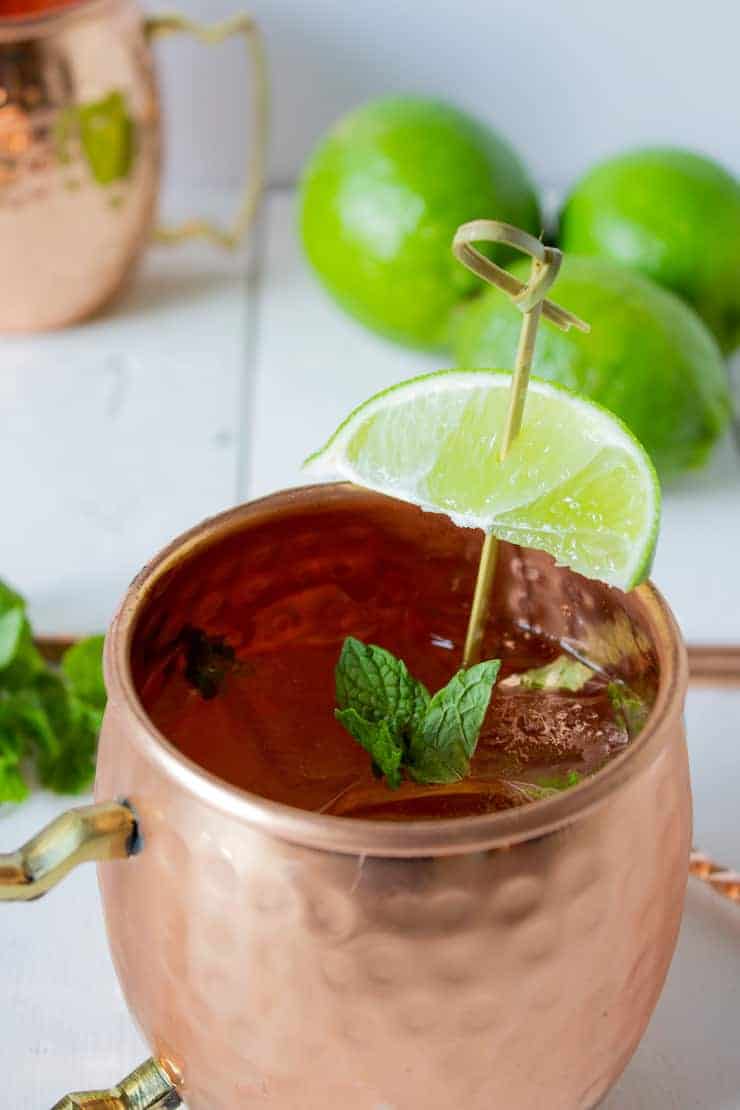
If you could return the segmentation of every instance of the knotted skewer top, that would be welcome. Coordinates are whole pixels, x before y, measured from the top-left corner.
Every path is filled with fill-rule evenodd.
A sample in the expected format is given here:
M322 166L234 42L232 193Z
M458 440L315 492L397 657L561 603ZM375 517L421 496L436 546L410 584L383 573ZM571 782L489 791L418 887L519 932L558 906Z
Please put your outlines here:
M567 332L572 326L587 334L591 327L572 313L544 297L555 280L562 262L562 253L557 248L546 246L537 238L523 230L501 221L480 219L466 223L459 227L453 239L452 250L458 260L481 279L505 292L520 311L527 313L540 302L542 315L560 329ZM524 283L478 251L472 244L476 242L491 242L509 246L532 258L535 264L529 283Z

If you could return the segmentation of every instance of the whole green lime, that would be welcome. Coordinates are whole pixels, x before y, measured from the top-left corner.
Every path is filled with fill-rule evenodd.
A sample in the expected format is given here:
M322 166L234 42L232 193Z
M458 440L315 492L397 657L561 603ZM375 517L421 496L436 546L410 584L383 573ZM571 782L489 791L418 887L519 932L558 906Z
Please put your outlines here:
M532 373L543 379L556 382L600 403L622 418L649 452L662 476L701 465L726 425L729 413L729 393L726 369L716 341L690 306L646 278L608 260L567 255L553 291L553 299L592 325L590 335L574 330L563 333L544 320L539 329ZM456 340L457 364L464 368L513 365L522 315L499 291L491 289L460 312ZM523 281L529 273L529 263L523 262L511 268Z
M725 352L740 344L740 182L716 162L688 151L666 147L629 152L599 164L584 176L570 194L561 215L561 244L565 251L607 257L638 270L678 294L692 304L716 336Z
M340 304L368 326L392 338L415 346L435 348L447 342L450 316L457 303L480 287L480 281L458 264L451 253L451 242L458 225L475 218L494 217L539 233L541 221L537 199L525 169L510 146L495 133L458 109L435 100L400 97L372 101L345 117L323 139L307 164L300 193L301 236L309 259L323 283Z

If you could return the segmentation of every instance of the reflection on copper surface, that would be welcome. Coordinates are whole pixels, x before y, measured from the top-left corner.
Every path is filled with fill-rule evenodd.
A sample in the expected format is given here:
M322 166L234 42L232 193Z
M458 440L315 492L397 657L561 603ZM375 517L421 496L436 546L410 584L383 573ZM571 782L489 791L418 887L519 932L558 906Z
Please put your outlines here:
M158 186L160 153L158 99L151 55L145 39L141 15L132 0L102 0L31 22L0 21L0 86L4 92L0 106L0 243L4 257L0 285L0 330L25 330L58 326L90 313L117 292L151 232Z
M8 160L16 159L30 148L32 141L32 131L27 112L17 105L7 102L0 110L0 156ZM17 163L11 167L17 174L18 168Z

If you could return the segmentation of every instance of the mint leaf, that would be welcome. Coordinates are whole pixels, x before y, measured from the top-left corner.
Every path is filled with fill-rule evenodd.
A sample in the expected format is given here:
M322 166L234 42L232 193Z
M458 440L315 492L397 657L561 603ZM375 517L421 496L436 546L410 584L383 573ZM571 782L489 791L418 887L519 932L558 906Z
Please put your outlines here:
M65 652L60 670L48 666L35 645L23 598L8 585L0 581L0 801L19 801L28 793L22 770L24 761L33 760L42 785L63 793L76 793L88 787L93 777L97 743L105 702L101 660L103 637L94 637L80 642Z
M550 663L540 667L531 669L517 676L520 685L528 689L545 690L566 690L574 692L581 690L594 675L594 670L569 655L562 654Z
M36 692L31 690L13 692L0 697L0 740L4 751L14 750L20 755L31 752L37 744L47 748L55 748L56 740L53 728Z
M0 615L7 613L8 611L20 607L25 613L26 603L22 596L15 591L6 583L0 580Z
M501 666L500 660L490 660L459 671L448 684L436 693L430 702L424 722L424 736L435 737L435 743L444 743L446 738L455 736L461 739L468 759L474 755L481 726L489 705L492 689Z
M649 712L649 706L640 698L625 683L613 681L608 684L607 693L617 720L622 724L630 738L636 736L644 726Z
M23 756L33 756L40 782L48 788L60 793L78 793L89 786L93 778L97 743L103 710L88 705L72 693L61 675L48 670L37 677L32 687L7 693L0 698L0 765L19 764Z
M0 803L18 803L23 801L28 797L29 789L24 779L20 769L18 756L11 751L3 750L0 754ZM0 744L3 740L0 736Z
M48 671L37 682L34 690L26 695L35 712L28 711L27 723L33 726L33 741L38 772L42 784L59 793L79 793L90 785L94 775L97 741L102 718L102 710L88 705L71 692L61 675Z
M336 718L370 755L374 766L381 775L385 776L388 784L393 790L401 784L401 768L404 757L404 748L399 739L392 734L387 721L371 722L361 717L353 707L334 711Z
M413 737L409 748L408 772L418 783L450 783L464 778L469 771L470 761L475 753L481 727L490 702L492 690L500 668L500 660L490 660L457 672L446 686L436 693L428 705L421 731Z
M0 671L9 666L20 649L25 617L23 606L17 606L8 610L0 616Z
M44 661L34 644L31 629L26 614L26 605L24 599L8 585L0 581L0 620L2 624L0 635L0 689L12 690L20 688L32 681L34 676L45 669Z
M20 802L28 795L28 788L24 780L20 766L25 750L25 741L17 726L16 718L17 714L16 708L11 704L16 695L1 695L0 700L0 802Z
M81 640L69 648L64 654L61 661L61 669L68 682L70 691L84 702L102 711L106 704L106 692L104 683L102 662L104 638L101 634Z
M367 722L386 721L392 734L411 734L421 726L429 701L429 694L424 686L410 675L404 662L377 645L367 645L350 636L344 643L335 672L337 702L340 709L351 708Z
M437 737L427 733L424 737L417 737L411 748L406 769L411 779L420 784L447 784L460 781L466 777L470 770L470 760L466 753L465 746L458 738L447 738L444 743L436 744Z

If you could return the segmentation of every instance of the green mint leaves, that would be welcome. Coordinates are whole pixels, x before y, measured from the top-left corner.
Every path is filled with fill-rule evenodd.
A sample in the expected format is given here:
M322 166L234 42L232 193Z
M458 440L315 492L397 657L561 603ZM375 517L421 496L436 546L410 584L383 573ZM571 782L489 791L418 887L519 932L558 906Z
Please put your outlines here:
M410 740L408 770L409 774L416 782L444 784L460 780L469 773L470 761L475 753L479 735L500 667L500 660L491 660L460 671L430 700L420 730L413 734Z
M382 648L372 645L367 645L349 636L345 641L335 673L337 700L340 709L351 708L368 721L376 723L386 719L393 732L402 732L408 728L415 729L420 725L430 700L426 687L410 675L404 662Z
M23 598L0 581L0 802L20 802L29 794L26 773L32 766L41 784L57 792L76 793L86 788L93 778L97 741L106 700L102 674L102 637L97 636L77 643L64 654L59 669L48 665L35 646Z
M458 781L467 775L500 666L500 660L489 661L459 672L432 698L423 684L411 676L404 662L378 646L365 644L351 637L344 643L336 669L337 718L370 755L376 772L385 777L390 788L397 788L405 775L418 783L443 784Z
M336 718L368 753L371 757L374 770L380 777L384 776L389 786L394 790L402 783L402 769L405 757L405 746L401 736L393 733L388 721L371 722L365 719L352 707L334 711Z
M410 740L421 728L430 698L424 686L410 675L404 662L382 648L349 637L345 640L335 672L337 705L336 717L372 758L374 768L395 789L400 785Z
M101 712L105 708L107 697L103 677L102 662L104 639L103 635L95 635L79 641L67 650L61 659L61 669L71 691L80 701Z

